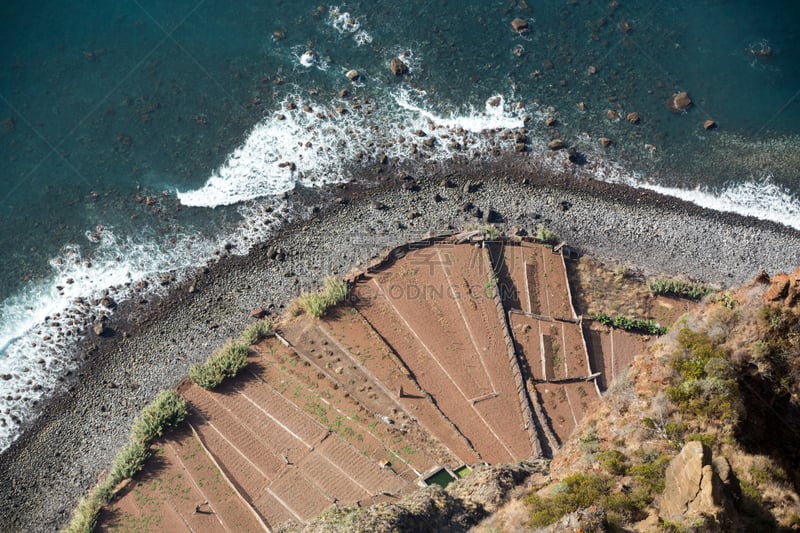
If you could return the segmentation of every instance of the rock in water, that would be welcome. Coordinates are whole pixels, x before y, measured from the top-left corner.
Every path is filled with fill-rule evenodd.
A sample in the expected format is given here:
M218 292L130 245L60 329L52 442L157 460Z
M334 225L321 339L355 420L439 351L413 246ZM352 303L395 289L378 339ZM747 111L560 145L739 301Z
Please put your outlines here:
M668 104L670 108L673 112L681 112L686 110L692 103L691 99L686 91L682 91L673 95L669 100Z
M638 112L631 112L626 117L629 123L634 124L638 124L641 120L640 116Z
M353 81L357 80L360 76L360 74L357 70L353 69L351 69L346 73L346 77L350 80Z
M392 74L396 76L400 76L405 74L408 72L408 68L406 64L399 58L395 57L390 62L389 68Z
M708 130L716 128L717 124L714 120L709 119L709 120L704 121L703 126L704 130Z
M518 33L523 33L527 32L529 28L528 23L525 19L516 18L511 21L511 26L514 31Z
M558 138L550 141L547 146L550 150L559 150L565 147L567 145L566 144L562 139Z

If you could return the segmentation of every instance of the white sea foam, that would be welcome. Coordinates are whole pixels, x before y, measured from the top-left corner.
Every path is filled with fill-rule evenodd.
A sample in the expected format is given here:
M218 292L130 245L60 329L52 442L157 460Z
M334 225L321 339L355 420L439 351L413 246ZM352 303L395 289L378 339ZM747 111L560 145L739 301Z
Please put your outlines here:
M308 50L301 54L299 58L299 62L302 66L307 67L312 67L314 60L314 55L312 51Z
M225 242L233 244L232 253L246 253L252 244L263 241L276 228L279 218L286 214L287 202L277 200L256 205L242 206L240 210L245 218L230 234L207 237L196 235L175 235L166 241L151 235L125 239L117 237L112 227L87 233L87 240L98 245L90 256L78 245L65 246L60 255L51 261L52 273L47 279L31 283L20 292L0 303L0 451L5 450L18 435L20 427L36 417L37 405L58 390L66 373L80 367L75 348L80 332L102 314L113 315L114 309L105 306L102 300L107 295L118 303L128 300L136 290L157 294L167 289L160 284L161 276L167 273L178 283L189 270L206 263Z
M718 191L712 191L706 188L682 189L645 183L640 186L662 194L679 198L716 211L729 212L775 222L800 230L800 203L797 197L778 185L767 179L762 181L749 181L728 186Z
M358 32L361 27L361 23L356 17L352 16L349 12L343 11L337 6L330 6L328 10L329 13L328 24L335 29L341 34L353 34Z
M356 111L346 100L324 105L312 100L303 100L297 95L283 103L285 109L290 101L296 107L268 117L252 129L245 141L207 181L202 188L177 193L179 201L186 206L209 207L235 204L251 199L279 194L292 188L297 183L312 185L345 180L347 167L360 159L370 161L381 153L399 159L410 157L418 150L424 149L426 159L443 162L457 155L483 156L493 143L502 142L483 133L522 127L524 120L520 114L510 112L501 94L488 98L483 111L471 109L465 113L440 114L423 107L424 93L398 88L390 98L385 98L383 107L365 106ZM432 137L437 138L433 146L425 146L423 140ZM340 113L335 107L347 108L346 112Z
M453 129L462 129L470 132L477 133L493 130L512 129L524 127L524 120L521 115L509 113L503 95L495 95L487 99L482 112L478 112L473 108L463 114L451 114L445 117L436 114L422 107L414 102L409 91L401 91L395 95L395 100L399 106L429 120L435 125Z
M118 239L111 228L89 234L90 240L97 241L98 247L91 257L87 256L80 246L66 246L60 256L51 260L52 274L49 279L29 284L24 290L0 304L0 389L0 450L5 449L17 433L19 424L29 420L36 404L58 387L60 375L78 367L72 349L80 330L101 313L110 314L114 311L97 303L106 293L119 302L126 299L136 284L164 272L185 268L198 258L210 254L210 243L194 237L178 236L173 244L162 245L153 240L130 241ZM159 287L158 283L150 283L153 288Z
M666 196L675 197L702 207L721 212L728 212L774 222L800 230L800 199L783 187L773 182L770 177L759 179L753 178L747 181L731 184L715 189L701 186L690 188L667 186L652 182L640 173L632 171L619 162L609 160L596 151L590 158L590 162L583 171L594 179L611 183L619 183L634 188L650 190ZM643 148L653 157L657 157L655 147L646 143ZM552 167L555 171L562 162L557 156L552 159ZM596 144L585 138L585 144Z

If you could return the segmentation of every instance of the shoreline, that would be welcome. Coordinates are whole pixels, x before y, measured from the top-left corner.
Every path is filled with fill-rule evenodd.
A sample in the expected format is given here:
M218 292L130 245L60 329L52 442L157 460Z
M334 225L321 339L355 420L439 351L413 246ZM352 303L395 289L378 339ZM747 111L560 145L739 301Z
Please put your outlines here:
M798 266L790 263L800 250L800 232L769 222L707 210L671 197L589 179L567 172L557 175L534 166L529 158L510 156L494 163L470 163L388 168L380 184L331 186L316 190L298 188L288 197L299 206L321 206L321 210L310 218L291 221L244 256L225 256L169 289L167 296L141 304L138 297L122 303L112 319L116 336L106 339L87 338L85 348L96 341L98 349L82 353L83 365L64 394L48 402L38 420L0 456L0 501L6 511L0 521L1 530L47 531L63 527L79 496L85 494L127 439L134 416L159 390L173 386L186 376L189 366L202 361L229 338L236 337L251 319L249 311L261 306L276 314L302 290L315 290L327 274L342 276L398 244L451 229L503 219L506 226L516 225L532 231L541 223L564 240L600 260L617 261L642 269L646 274L688 275L699 281L724 286L746 283L764 269L770 274ZM376 173L364 172L362 178L374 181ZM405 179L404 169L418 179ZM449 179L453 187L441 185Z

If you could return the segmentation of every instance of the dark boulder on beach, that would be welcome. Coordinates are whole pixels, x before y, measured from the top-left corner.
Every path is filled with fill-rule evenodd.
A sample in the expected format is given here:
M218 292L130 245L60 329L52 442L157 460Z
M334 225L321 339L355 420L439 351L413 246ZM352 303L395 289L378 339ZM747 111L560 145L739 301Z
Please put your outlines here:
M95 322L92 327L92 330L96 336L101 337L109 337L114 335L114 329L110 326L110 321L106 315L101 315Z
M261 319L265 317L268 313L266 309L262 307L257 307L259 308L254 309L250 312L250 316L256 319Z

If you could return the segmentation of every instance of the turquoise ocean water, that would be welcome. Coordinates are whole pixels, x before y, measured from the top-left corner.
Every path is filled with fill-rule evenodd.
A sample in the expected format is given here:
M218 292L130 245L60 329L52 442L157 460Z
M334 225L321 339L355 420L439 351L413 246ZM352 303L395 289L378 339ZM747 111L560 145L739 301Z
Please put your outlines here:
M126 286L203 263L222 242L235 242L239 252L269 231L262 205L298 182L310 184L347 179L347 164L373 161L378 151L402 160L409 150L399 139L418 129L445 131L476 157L492 142L493 130L519 127L529 115L533 158L550 138L545 119L555 117L559 134L587 154L600 178L653 189L710 207L748 214L800 228L800 28L800 5L795 1L542 1L354 1L332 5L316 1L120 0L115 2L46 0L36 3L8 0L0 6L0 343L0 392L0 449L8 445L35 402L56 388L55 377L71 368L69 329L95 310L91 302L113 286L116 299L124 299ZM679 91L687 91L694 104L685 113L671 113L666 101ZM446 165L454 150L443 142L430 151L432 159ZM399 58L410 68L406 78L389 73L390 59ZM527 21L527 33L511 31L514 17ZM615 141L607 151L599 148L600 136ZM636 111L642 120L633 126L625 118ZM713 119L719 127L705 131L704 121ZM353 82L345 74L353 68L360 74ZM621 118L610 121L609 109Z

